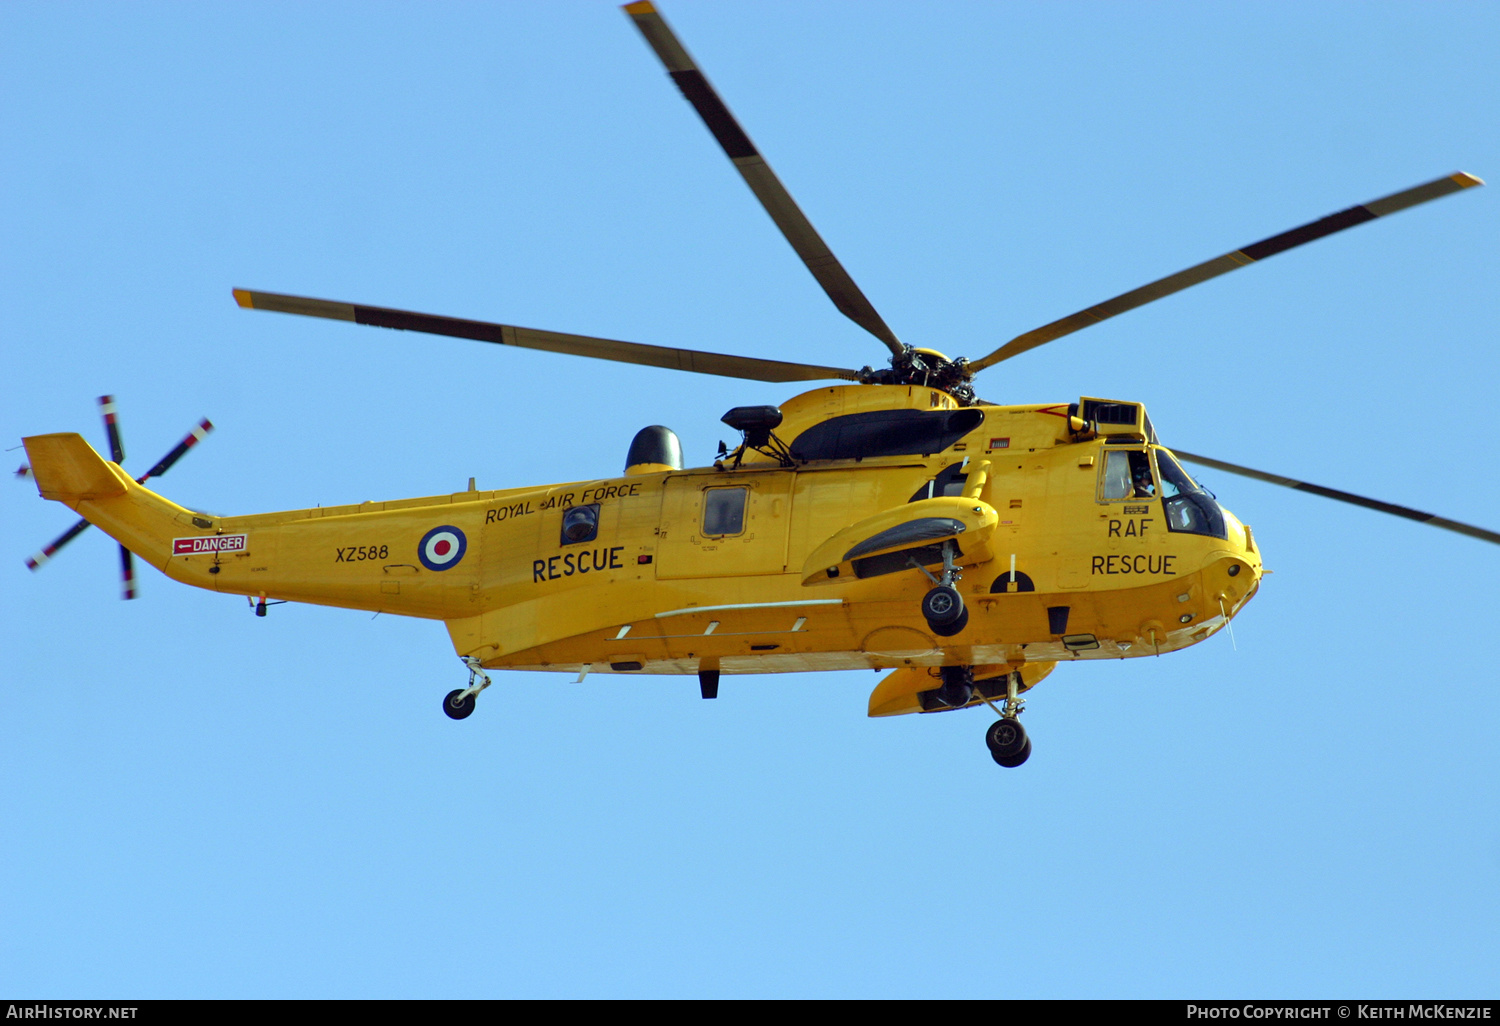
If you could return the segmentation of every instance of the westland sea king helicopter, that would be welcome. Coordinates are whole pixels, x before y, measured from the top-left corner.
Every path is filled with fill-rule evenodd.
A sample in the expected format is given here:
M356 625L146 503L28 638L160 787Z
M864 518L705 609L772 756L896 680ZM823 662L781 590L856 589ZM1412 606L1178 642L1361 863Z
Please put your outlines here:
M708 467L686 468L676 434L661 425L640 430L629 448L622 477L561 484L453 494L224 518L183 508L146 487L210 427L206 421L143 478L127 475L112 405L105 407L112 461L75 434L31 436L24 441L40 494L76 510L85 520L30 561L34 567L89 523L120 541L128 598L134 595L132 552L180 582L249 598L260 616L276 602L295 601L443 620L470 679L442 700L447 716L465 719L496 670L698 675L703 698L716 698L720 674L885 669L867 704L870 717L953 710L983 704L996 713L985 740L996 763L1017 767L1032 745L1019 720L1024 695L1063 661L1154 656L1195 645L1223 629L1258 591L1263 561L1254 534L1184 470L1182 460L1370 508L1500 544L1499 532L1162 446L1142 403L1093 397L1066 403L1001 406L976 398L974 376L997 363L1154 300L1355 225L1482 184L1457 172L1263 239L1017 336L980 359L954 358L901 341L842 267L653 4L639 1L623 8L761 204L836 307L890 350L888 367L849 369L671 348L236 288L239 306L658 367L767 382L832 381L780 405L732 408L723 419L742 439Z

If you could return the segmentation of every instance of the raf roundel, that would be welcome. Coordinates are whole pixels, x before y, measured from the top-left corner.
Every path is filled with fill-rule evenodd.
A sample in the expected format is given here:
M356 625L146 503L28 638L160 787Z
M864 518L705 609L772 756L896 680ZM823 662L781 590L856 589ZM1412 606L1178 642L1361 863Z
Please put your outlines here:
M432 571L442 571L450 569L458 564L465 554L467 543L464 533L456 527L444 525L433 529L423 536L418 546L418 557L423 566Z

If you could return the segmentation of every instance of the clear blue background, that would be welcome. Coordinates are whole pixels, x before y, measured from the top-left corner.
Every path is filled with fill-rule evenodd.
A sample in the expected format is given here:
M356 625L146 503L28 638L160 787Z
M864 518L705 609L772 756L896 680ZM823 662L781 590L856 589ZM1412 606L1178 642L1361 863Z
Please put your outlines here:
M691 679L502 675L463 724L442 717L438 700L465 679L441 624L288 604L257 620L241 600L181 587L143 568L140 602L119 602L114 544L93 530L35 576L21 562L73 520L24 481L0 489L0 993L31 996L1496 996L1500 943L1500 702L1494 659L1500 549L1453 534L1219 473L1201 476L1254 529L1274 573L1228 634L1173 657L1063 667L1033 694L1026 720L1036 752L1023 769L999 771L980 740L988 712L868 721L869 673L730 678L710 704ZM227 514L340 503L612 475L639 426L670 424L698 465L710 460L728 407L785 400L792 389L238 310L233 285L674 345L858 367L884 355L818 291L624 16L610 4L8 4L0 5L0 437L76 429L103 447L94 396L118 394L129 467L140 473L204 414L218 430L158 485L178 502ZM1022 331L1232 248L1458 169L1500 179L1500 8L1493 4L672 3L664 11L849 270L904 340L975 358ZM1145 401L1167 444L1500 528L1495 462L1500 194L1494 186L1448 198L1285 254L992 368L979 381L992 402L1067 402L1084 393Z

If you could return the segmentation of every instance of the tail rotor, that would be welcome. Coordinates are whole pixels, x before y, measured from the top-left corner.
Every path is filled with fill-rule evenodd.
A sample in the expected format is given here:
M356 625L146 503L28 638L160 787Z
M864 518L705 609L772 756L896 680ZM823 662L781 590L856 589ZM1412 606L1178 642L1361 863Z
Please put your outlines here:
M145 473L134 480L142 485L149 479L162 476L213 429L212 423L205 417L171 450ZM118 423L117 409L114 396L106 395L98 398L112 460L118 465L123 463L125 453ZM60 550L90 526L89 520L81 519L48 545L26 559L26 566L35 572ZM123 600L138 598L133 554L125 546L119 545ZM24 465L15 472L18 479L32 477L29 466Z

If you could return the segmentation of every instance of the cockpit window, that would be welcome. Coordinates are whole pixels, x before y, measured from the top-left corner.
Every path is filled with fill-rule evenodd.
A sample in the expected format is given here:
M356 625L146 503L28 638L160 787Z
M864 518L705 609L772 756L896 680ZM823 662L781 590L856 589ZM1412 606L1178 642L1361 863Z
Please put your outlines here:
M1100 499L1104 501L1111 501L1129 498L1131 491L1127 452L1115 450L1105 452L1105 463L1102 469Z
M1156 486L1148 454L1140 450L1121 450L1116 449L1104 452L1105 461L1100 474L1099 501L1145 500L1156 497Z
M862 412L835 417L811 427L796 438L790 446L791 455L798 460L856 459L883 456L929 454L944 451L983 423L984 413L974 409L931 411L900 409Z
M1155 479L1152 472L1148 454L1144 452L1129 451L1132 489L1133 493L1132 497L1138 499L1147 499L1155 497L1156 493Z
M1157 465L1161 475L1163 503L1168 530L1178 532L1205 535L1223 539L1227 537L1227 530L1222 510L1210 492L1197 483L1185 472L1172 454L1164 449L1158 447L1155 451Z
M1188 492L1199 490L1200 486L1193 481L1171 454L1164 450L1157 449L1158 465L1162 481L1162 493L1164 498L1170 498Z

